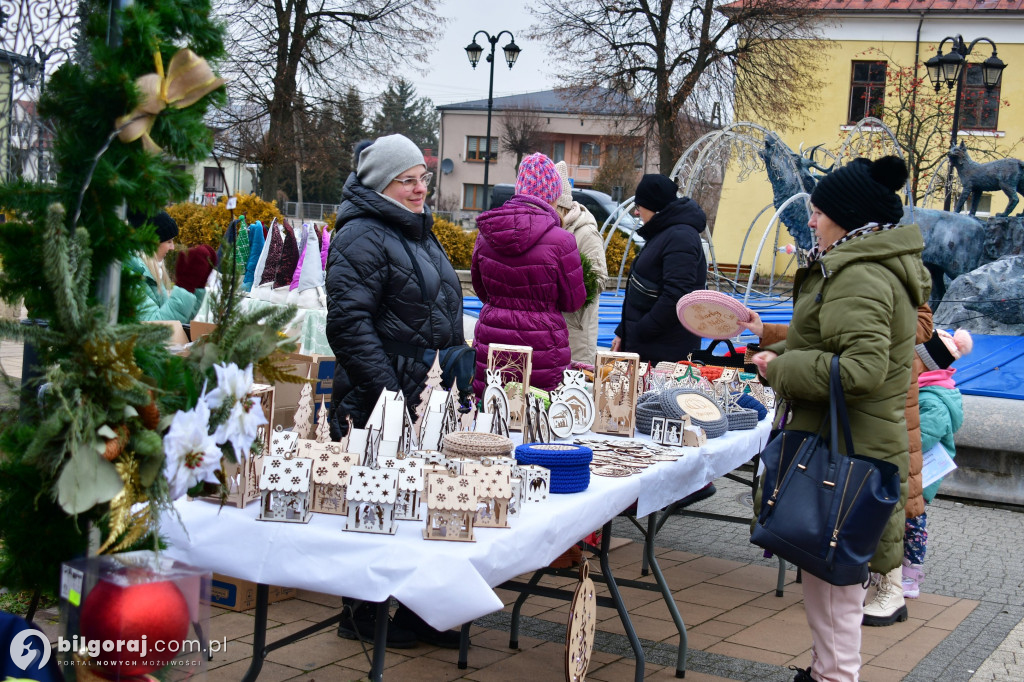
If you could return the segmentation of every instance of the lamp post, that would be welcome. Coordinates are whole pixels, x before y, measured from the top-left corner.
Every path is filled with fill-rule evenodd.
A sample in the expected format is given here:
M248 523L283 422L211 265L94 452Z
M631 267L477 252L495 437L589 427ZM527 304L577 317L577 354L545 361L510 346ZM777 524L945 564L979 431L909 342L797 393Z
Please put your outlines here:
M490 44L490 52L486 58L490 65L489 85L487 109L486 148L484 159L484 166L483 210L489 209L489 167L491 160L490 145L493 102L494 60L497 42L503 34L508 33L510 41L503 49L506 62L511 70L522 50L515 44L513 34L507 30L503 30L493 37L484 30L479 30L474 35L472 41L465 49L472 68L475 69L483 53L483 47L476 42L476 37L481 33Z
M967 45L961 35L943 37L936 54L924 63L937 94L944 82L949 90L955 89L955 94L951 141L951 147L956 146L964 82L966 71L966 57L970 55L978 42L986 42L992 46L992 54L981 64L983 85L989 90L998 85L1006 65L997 55L997 46L992 40L986 37L977 38ZM947 177L944 204L944 210L949 211L951 203L951 180L953 170L951 166L947 170ZM947 41L951 42L950 52L944 55L942 50Z

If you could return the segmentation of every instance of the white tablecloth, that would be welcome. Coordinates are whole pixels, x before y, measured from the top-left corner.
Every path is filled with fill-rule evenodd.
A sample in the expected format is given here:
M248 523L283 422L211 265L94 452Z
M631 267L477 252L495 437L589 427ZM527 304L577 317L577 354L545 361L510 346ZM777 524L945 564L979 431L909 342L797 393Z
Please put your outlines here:
M255 582L297 588L379 602L393 595L438 629L448 629L501 609L503 604L492 588L518 575L547 565L569 547L637 501L639 516L645 516L698 489L749 460L767 440L770 420L763 420L755 430L730 432L700 448L682 448L685 456L674 462L661 462L636 475L620 478L592 476L589 488L580 494L550 495L546 502L525 504L521 515L509 529L474 529L476 543L422 540L423 522L401 521L395 536L343 531L346 521L340 516L314 514L309 524L256 521L259 505L254 503L242 510L201 501L180 501L175 505L182 523L166 514L161 529L169 541L168 555L197 566Z

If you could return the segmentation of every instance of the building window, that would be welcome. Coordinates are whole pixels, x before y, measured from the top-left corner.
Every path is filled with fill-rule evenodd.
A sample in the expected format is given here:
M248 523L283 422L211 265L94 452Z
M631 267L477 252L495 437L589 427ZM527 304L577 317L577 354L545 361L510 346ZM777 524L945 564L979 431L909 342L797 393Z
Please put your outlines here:
M204 193L223 193L225 185L223 175L220 168L216 167L204 167L204 174L203 189Z
M482 211L484 207L484 185L480 184L463 184L463 199L462 210L473 210Z
M606 151L608 162L612 163L616 162L620 159L631 159L635 169L639 169L643 167L643 149L637 146L613 144L609 144Z
M867 117L881 118L884 101L886 78L886 61L871 62L863 61L855 61L852 65L852 73L850 93L849 116L848 121L854 124Z
M490 137L490 146L488 150L485 136L467 136L467 140L466 161L482 162L486 153L490 150L490 158L491 162L495 161L497 156L498 142L498 138L494 137Z
M554 162L557 163L565 160L565 141L555 141L550 144L547 150L549 158Z
M1000 85L988 89L983 85L981 64L967 64L962 97L963 95L960 124L960 128L967 130L993 130L997 129L1000 98Z
M581 142L580 147L580 151L579 166L588 167L600 167L600 144L596 142Z

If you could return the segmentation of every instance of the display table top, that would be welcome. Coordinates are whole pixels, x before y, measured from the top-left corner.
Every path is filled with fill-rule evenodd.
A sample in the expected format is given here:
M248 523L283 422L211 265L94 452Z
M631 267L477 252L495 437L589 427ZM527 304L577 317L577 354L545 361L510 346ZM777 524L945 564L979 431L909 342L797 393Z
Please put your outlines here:
M180 500L175 506L178 517L166 513L161 528L168 541L167 555L194 565L253 582L297 588L379 602L393 595L438 629L452 628L503 608L503 603L492 588L516 576L546 566L570 546L598 528L637 501L639 517L661 509L750 460L767 441L771 416L752 430L729 432L699 448L680 448L685 454L675 462L660 462L635 475L619 478L592 476L587 491L565 495L553 494L544 502L526 503L509 529L474 528L475 542L429 541L421 538L425 522L399 521L395 536L343 531L345 517L315 513L308 524L256 521L260 504L254 503L243 509L223 507L208 502Z

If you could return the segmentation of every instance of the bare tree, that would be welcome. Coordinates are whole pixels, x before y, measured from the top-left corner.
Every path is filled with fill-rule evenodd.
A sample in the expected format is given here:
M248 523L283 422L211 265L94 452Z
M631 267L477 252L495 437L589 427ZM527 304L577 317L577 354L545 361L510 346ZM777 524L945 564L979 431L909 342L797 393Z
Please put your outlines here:
M712 0L664 0L657 4L646 0L542 0L532 12L540 22L531 28L531 36L548 42L567 85L585 88L610 87L630 96L635 105L635 117L658 137L660 169L667 174L683 149L676 120L683 115L707 120L715 104L783 130L819 84L812 66L823 48L815 27L823 15L810 0L744 0L728 3Z
M516 168L518 168L523 156L538 151L544 127L539 116L527 107L521 108L510 108L502 110L502 119L500 137L501 149L516 156Z
M444 21L436 15L437 0L225 0L218 7L232 34L231 56L223 71L230 77L229 96L254 108L258 113L248 116L249 121L265 118L265 133L260 144L262 169L261 195L272 198L285 177L291 176L296 153L293 116L305 105L320 108L346 90L346 83L361 82L393 73L399 65L424 64L432 42Z

